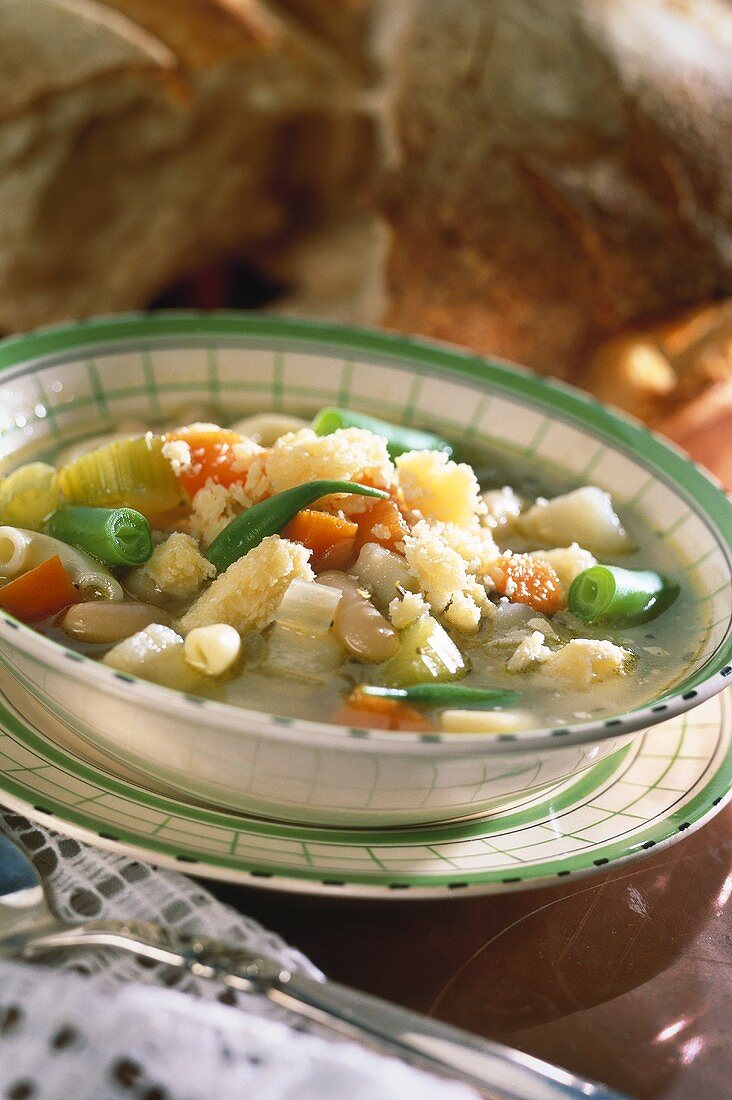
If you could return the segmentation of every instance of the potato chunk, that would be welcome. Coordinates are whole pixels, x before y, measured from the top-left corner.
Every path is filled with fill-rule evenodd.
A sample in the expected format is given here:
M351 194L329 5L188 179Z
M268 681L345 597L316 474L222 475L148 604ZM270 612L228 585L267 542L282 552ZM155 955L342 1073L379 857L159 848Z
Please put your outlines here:
M540 500L517 520L517 527L525 537L550 546L565 546L569 540L597 554L615 554L628 552L634 549L615 511L609 494L594 486L587 486L547 501Z
M481 498L480 487L472 467L450 460L444 451L413 451L402 454L395 459L400 485L407 508L419 513L426 520L453 523L463 528L476 524L478 517L487 510Z
M607 640L573 639L561 649L546 657L541 664L541 674L567 689L584 689L615 676L624 674L628 669L633 658L631 653L623 648Z
M573 581L580 573L596 564L596 559L592 553L584 549L575 542L569 546L532 552L529 556L534 559L547 563L554 571L566 595Z

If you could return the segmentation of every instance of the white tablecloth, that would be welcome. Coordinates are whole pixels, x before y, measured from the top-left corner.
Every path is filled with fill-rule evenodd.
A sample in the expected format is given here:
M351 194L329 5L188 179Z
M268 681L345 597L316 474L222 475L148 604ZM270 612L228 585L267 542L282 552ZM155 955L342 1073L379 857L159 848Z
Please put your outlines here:
M0 1096L5 1100L247 1100L405 1100L476 1100L472 1089L427 1076L398 1061L343 1041L271 1004L262 996L238 994L215 982L196 979L160 965L151 965L116 950L86 950L61 954L44 966L0 960ZM0 829L22 845L49 886L58 916L75 923L95 917L155 920L180 930L207 935L277 957L285 965L317 977L318 969L276 935L217 901L199 884L183 876L85 846L0 809Z

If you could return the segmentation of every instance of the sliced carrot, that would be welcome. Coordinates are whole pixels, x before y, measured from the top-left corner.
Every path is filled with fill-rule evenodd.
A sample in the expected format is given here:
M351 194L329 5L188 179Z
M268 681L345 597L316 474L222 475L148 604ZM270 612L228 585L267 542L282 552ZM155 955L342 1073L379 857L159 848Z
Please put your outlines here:
M79 593L63 565L59 556L54 556L12 581L0 590L0 607L24 622L35 622L50 617L79 600Z
M197 428L196 426L166 433L166 441L183 441L189 446L191 459L190 463L183 466L178 475L179 480L189 496L193 497L198 490L203 487L209 478L226 487L246 477L232 445L243 442L243 438L240 434L226 429L216 428Z
M312 568L317 572L327 569L341 569L350 564L355 556L353 551L354 541L358 529L356 524L339 516L312 509L302 509L286 526L281 533L283 537L306 546L313 551L311 561Z
M560 610L565 604L562 586L555 570L547 563L526 554L515 554L498 557L488 568L488 573L500 594L508 596L511 601L526 605L543 614L550 615Z
M427 732L434 730L434 726L424 715L414 708L394 699L366 696L357 687L348 698L345 704L333 715L333 720L343 725L382 729Z
M375 542L393 551L403 540L409 529L396 503L391 500L373 500L365 511L354 517L359 525L354 548L356 555L366 542Z

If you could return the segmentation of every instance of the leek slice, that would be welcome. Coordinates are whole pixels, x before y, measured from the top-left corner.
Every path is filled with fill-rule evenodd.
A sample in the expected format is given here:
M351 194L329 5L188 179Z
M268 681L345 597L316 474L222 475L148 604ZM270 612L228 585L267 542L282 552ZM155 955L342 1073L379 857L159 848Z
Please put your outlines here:
M57 479L57 473L54 467L42 462L34 462L19 467L0 482L0 524L36 531L41 530L50 514L57 509L59 498Z
M148 516L168 512L186 503L186 496L162 450L164 441L161 437L148 434L132 440L113 442L82 456L60 470L58 476L61 492L66 500L73 503L107 507L128 506Z

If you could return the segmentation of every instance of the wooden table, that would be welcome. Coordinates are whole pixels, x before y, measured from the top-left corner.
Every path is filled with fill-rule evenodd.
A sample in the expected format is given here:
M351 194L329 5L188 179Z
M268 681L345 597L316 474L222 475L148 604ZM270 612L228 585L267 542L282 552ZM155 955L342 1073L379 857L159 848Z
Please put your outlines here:
M732 813L731 806L714 821L666 851L613 871L561 886L481 898L425 902L403 901L357 902L278 895L226 886L213 887L219 896L282 935L309 955L330 977L505 1043L611 1085L632 1097L711 1100L732 1095L730 967L732 963L732 908L727 904L732 887Z
M218 885L214 892L304 950L330 977L506 1043L608 1084L638 1100L718 1100L732 1096L732 984L732 806L707 825L669 849L619 869L568 884L497 896L429 902L402 901L360 902L287 896ZM732 424L721 434L694 442L723 477L730 469Z

